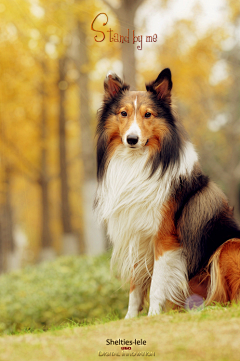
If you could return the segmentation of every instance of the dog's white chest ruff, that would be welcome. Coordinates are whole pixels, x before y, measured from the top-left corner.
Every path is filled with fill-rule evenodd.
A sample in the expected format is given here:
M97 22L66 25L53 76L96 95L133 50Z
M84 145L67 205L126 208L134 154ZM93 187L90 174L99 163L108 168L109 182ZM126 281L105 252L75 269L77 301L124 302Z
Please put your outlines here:
M98 205L97 207L100 221L107 221L108 227L108 233L112 242L116 243L124 238L131 240L139 232L145 237L149 237L155 235L158 229L160 218L160 207L166 198L170 186L166 181L163 189L159 185L158 178L160 174L156 174L149 179L149 169L145 166L148 156L147 151L132 151L121 145L116 151L110 162L104 179L100 185L97 192Z
M146 148L141 150L132 150L121 145L116 150L109 163L105 176L99 185L96 198L97 202L96 209L100 222L106 222L108 235L114 246L112 260L112 264L118 263L122 277L127 278L131 277L131 272L141 273L144 269L146 270L148 264L153 263L153 244L152 240L157 233L161 223L161 207L167 201L171 194L171 184L176 175L185 174L191 171L197 157L191 143L188 143L181 157L180 164L176 169L167 170L159 182L161 168L150 178L150 169L146 164L148 157L148 151ZM193 155L190 163L185 161L185 154L190 151Z
M98 204L97 209L100 221L106 221L108 235L113 245L112 265L118 263L120 272L122 277L129 279L133 273L141 274L148 267L147 265L153 262L153 245L152 240L159 228L161 218L160 214L161 204L165 201L170 185L167 181L162 190L158 181L159 173L149 178L149 169L145 166L148 155L147 151L132 151L121 145L116 151L109 164L105 177L99 187L97 193Z

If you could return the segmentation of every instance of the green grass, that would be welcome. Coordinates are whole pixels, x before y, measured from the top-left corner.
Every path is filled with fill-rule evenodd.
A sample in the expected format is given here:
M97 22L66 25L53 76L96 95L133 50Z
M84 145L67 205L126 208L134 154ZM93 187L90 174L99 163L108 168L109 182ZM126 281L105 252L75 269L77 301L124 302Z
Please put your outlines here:
M73 323L69 323L68 327L63 328L59 327L53 328L46 332L11 336L1 336L0 341L0 361L14 360L23 361L49 361L53 359L57 361L76 361L81 360L90 361L99 359L98 352L113 352L122 354L121 345L107 345L105 340L110 339L114 340L123 339L128 340L141 339L146 340L146 346L132 346L132 349L126 352L142 352L151 351L156 356L124 356L124 359L148 360L153 359L163 361L236 361L240 359L240 305L224 307L217 306L205 308L201 311L181 312L172 311L153 317L142 316L134 319L126 320L118 320L90 325L86 324L80 327ZM120 356L106 356L108 360L120 360ZM103 360L107 359L102 355Z
M90 324L104 318L112 320L122 318L125 314L127 309L128 295L128 287L121 287L121 283L119 279L111 275L109 269L109 262L110 256L108 254L98 257L62 257L53 262L49 262L36 266L28 267L20 271L2 275L0 278L0 334L15 334L19 332L32 332L35 330L46 330L52 327L68 327L69 323L84 324Z
M116 314L110 314L103 317L89 320L85 320L81 322L76 322L72 320L68 319L58 325L49 325L46 329L45 325L43 328L32 328L28 327L17 330L6 331L1 333L0 337L6 335L15 335L36 334L40 334L45 333L49 331L58 331L66 329L71 329L80 327L93 326L104 324L114 321L120 320L120 316ZM146 314L142 314L138 317L146 316Z
M235 304L224 307L218 304L194 311L170 311L154 317L146 317L146 310L137 318L129 320L122 319L127 311L128 295L128 286L122 287L119 279L109 274L109 255L97 257L63 257L55 261L32 267L28 267L21 271L0 276L0 328L1 332L0 343L0 361L16 360L21 361L48 361L52 360L67 361L90 361L99 359L98 351L123 353L119 345L106 346L106 339L118 340L119 338L127 340L138 339L143 339L147 341L147 346L132 346L131 352L153 352L156 356L124 356L125 359L147 360L152 359L166 361L235 361L240 360L240 305ZM119 360L120 356L102 356L103 359L114 360Z

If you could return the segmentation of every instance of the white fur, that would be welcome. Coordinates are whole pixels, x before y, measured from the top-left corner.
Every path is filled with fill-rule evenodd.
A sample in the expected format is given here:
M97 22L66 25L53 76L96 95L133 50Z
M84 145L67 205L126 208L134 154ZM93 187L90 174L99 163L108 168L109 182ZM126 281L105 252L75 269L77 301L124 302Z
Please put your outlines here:
M135 119L136 121L137 107L137 95L134 102L135 110Z
M126 319L130 318L135 317L137 316L142 302L142 290L140 286L138 286L130 293L129 298L129 300L128 311L125 317Z
M139 137L139 141L135 146L135 148L137 148L141 147L141 130L138 124L137 123L137 119L136 115L137 111L137 95L136 98L134 102L135 110L134 119L128 130L126 132L123 137L123 141L124 145L129 146L129 145L127 142L127 136L131 134L133 134Z
M112 265L118 264L122 277L128 279L133 277L136 285L142 284L146 277L151 277L153 271L154 257L154 246L153 241L159 229L161 222L161 207L167 201L170 196L171 184L174 179L180 175L190 174L197 159L197 155L191 143L186 142L184 150L180 157L180 167L173 167L173 169L168 169L159 182L160 169L149 179L151 167L146 168L146 164L148 157L148 147L143 147L139 149L131 149L123 145L119 145L109 163L106 173L103 179L99 184L96 197L97 203L96 210L98 214L99 221L107 223L107 231L113 246L113 251L111 263ZM167 274L163 271L163 278ZM175 283L176 287L179 283Z
M193 167L193 166L198 160L198 156L196 152L192 143L190 142L186 142L184 151L181 156L180 166L179 171L179 176L180 174L182 175L187 174L185 173L191 174Z
M163 254L158 260L155 260L151 285L150 292L150 302L149 315L154 315L159 314L164 306L167 299L179 305L183 305L184 302L188 295L188 281L187 272L186 261L181 248L173 251L168 251Z
M106 76L108 78L110 76L116 75L115 74L113 71L109 70Z

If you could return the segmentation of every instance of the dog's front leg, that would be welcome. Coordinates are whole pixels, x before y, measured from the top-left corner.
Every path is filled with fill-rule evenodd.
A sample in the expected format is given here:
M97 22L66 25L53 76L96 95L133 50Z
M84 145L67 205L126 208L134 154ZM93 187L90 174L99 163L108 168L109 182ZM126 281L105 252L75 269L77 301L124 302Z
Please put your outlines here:
M129 298L129 302L127 314L126 313L125 319L128 319L137 316L139 311L141 310L143 301L144 293L143 295L142 287L139 285L135 286L132 280L131 281Z
M161 255L157 257L155 256L153 273L151 285L150 290L150 304L149 311L148 315L155 315L160 313L164 307L167 299L177 304L182 305L188 294L188 284L187 277L186 262L181 247L176 249L166 251Z
M150 290L150 305L148 315L156 315L160 313L165 304L166 300L166 262L162 255L161 257L160 255L159 259L155 260L154 263L153 273L151 285Z

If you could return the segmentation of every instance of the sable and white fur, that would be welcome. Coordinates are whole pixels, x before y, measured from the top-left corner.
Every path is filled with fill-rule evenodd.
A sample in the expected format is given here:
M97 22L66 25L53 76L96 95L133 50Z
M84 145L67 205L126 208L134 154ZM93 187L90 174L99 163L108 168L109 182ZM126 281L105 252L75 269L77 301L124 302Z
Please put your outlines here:
M104 83L105 93L103 106L100 112L97 132L98 138L98 186L95 203L95 208L100 222L106 223L108 235L113 244L112 265L118 264L122 278L131 280L129 303L127 318L136 316L141 308L146 291L150 286L150 302L149 315L158 314L165 305L167 299L182 306L189 293L194 291L194 284L200 284L202 280L193 281L204 269L205 276L211 278L207 285L208 299L212 301L216 292L216 274L220 275L219 265L214 259L215 250L230 238L240 237L240 232L233 218L225 197L219 189L202 174L198 162L198 157L181 124L176 118L171 107L171 72L166 68L154 82L148 85L146 92L130 92L129 87L114 74L109 73ZM219 222L224 224L222 233L227 234L218 238L217 226ZM212 278L208 275L206 266L210 260L214 265L212 269ZM209 245L209 235L214 238L213 245Z
M197 160L197 155L191 143L187 142L185 148L181 157L180 166L167 171L159 183L160 170L149 179L150 168L145 166L148 155L147 148L134 153L128 148L120 146L116 150L109 164L106 176L100 184L97 193L97 198L98 202L97 206L99 219L102 222L106 221L108 234L113 244L112 264L119 264L121 275L125 279L131 276L137 280L137 283L144 283L148 277L152 277L152 266L154 262L154 251L153 242L154 238L157 233L161 223L161 206L166 202L170 195L172 181L178 176L191 173L194 164ZM172 258L177 265L169 269L169 278L172 279L171 283L187 284L187 274L186 267L182 253L170 251L168 258L170 263ZM180 297L175 294L177 291L172 284L166 283L169 285L168 298L173 301L178 301ZM178 273L179 280L175 277ZM161 268L167 268L167 264Z

